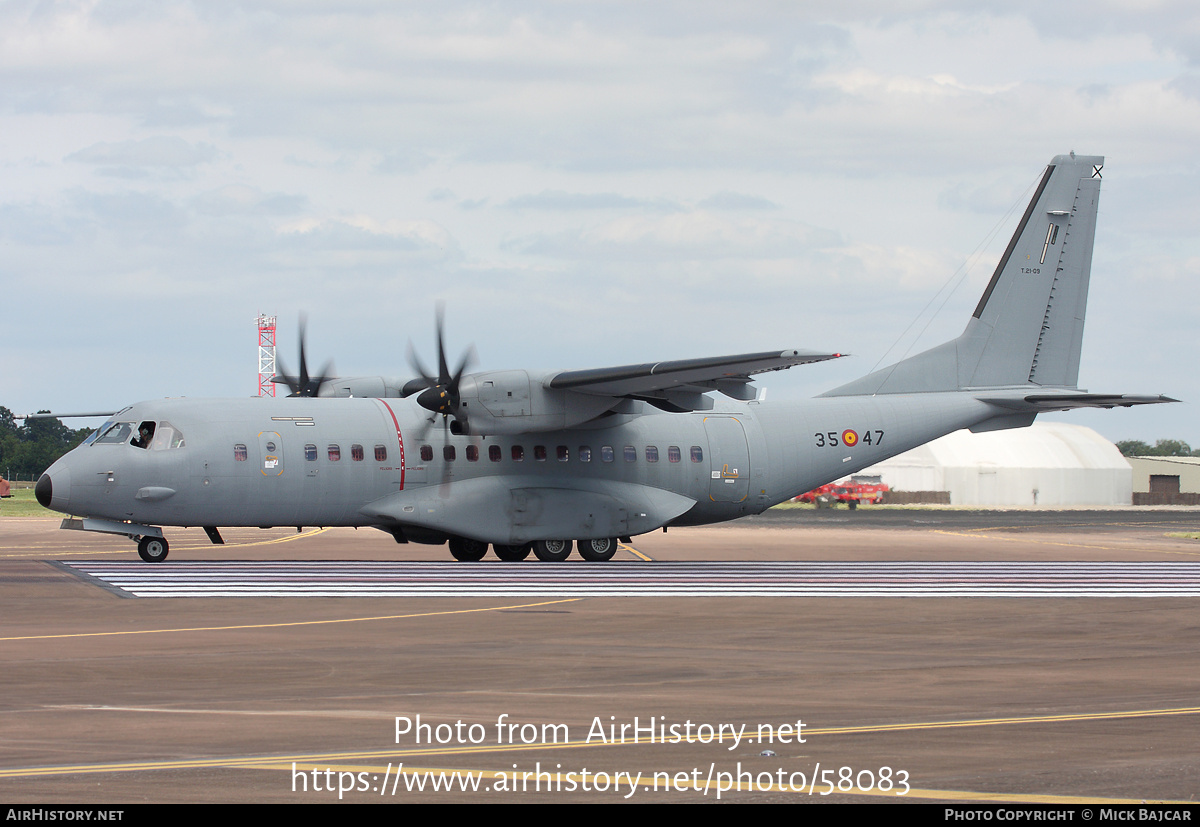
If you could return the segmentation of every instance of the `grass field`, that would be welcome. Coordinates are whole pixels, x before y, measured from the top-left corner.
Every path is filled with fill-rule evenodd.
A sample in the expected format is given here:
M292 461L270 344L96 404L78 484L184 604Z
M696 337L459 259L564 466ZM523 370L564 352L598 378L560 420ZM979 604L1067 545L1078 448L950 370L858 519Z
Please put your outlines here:
M17 488L13 487L11 498L0 499L0 517L9 517L13 516L22 517L48 517L52 518L64 516L59 513L45 509L37 502L32 488Z

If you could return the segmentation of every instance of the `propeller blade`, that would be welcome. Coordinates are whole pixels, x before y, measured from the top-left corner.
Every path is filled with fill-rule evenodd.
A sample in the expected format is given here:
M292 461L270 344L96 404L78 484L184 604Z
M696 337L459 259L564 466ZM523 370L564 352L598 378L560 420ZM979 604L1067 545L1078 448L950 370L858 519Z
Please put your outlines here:
M462 378L475 358L474 347L468 348L461 359L455 372L451 374L446 354L444 330L444 305L439 301L436 312L436 339L438 363L438 373L435 379L425 368L410 341L408 348L408 358L413 370L419 374L419 378L411 380L403 386L402 395L407 397L417 393L417 403L429 411L447 417L452 416L464 427L467 419L461 412L459 391Z
M276 361L280 371L276 379L281 379L289 388L291 397L315 397L319 395L320 388L326 383L336 378L332 360L328 361L318 375L314 376L309 373L306 353L307 323L305 315L301 315L299 323L299 333L300 337L299 348L300 367L298 376L293 376L288 374L281 358L277 354Z
M438 384L449 384L450 378L445 352L443 331L444 325L444 304L438 303L436 324L438 355L438 365L439 369L438 380Z

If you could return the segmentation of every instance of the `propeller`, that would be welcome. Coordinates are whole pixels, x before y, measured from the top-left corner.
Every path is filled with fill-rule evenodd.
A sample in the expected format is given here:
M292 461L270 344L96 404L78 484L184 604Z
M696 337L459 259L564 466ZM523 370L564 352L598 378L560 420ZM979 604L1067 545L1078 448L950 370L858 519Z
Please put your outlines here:
M446 423L446 418L451 416L465 429L467 418L462 412L459 391L461 379L474 357L474 348L468 348L455 371L451 373L446 356L443 330L444 322L444 307L439 304L437 311L437 330L438 372L436 377L426 370L410 341L408 349L408 357L413 370L419 374L419 378L411 380L402 388L402 395L406 397L417 394L416 403L436 415L441 413Z
M292 376L288 374L281 358L276 359L279 369L279 373L272 381L285 383L290 390L289 397L317 397L322 385L336 378L333 372L333 364L331 360L326 362L320 373L315 376L310 375L306 358L306 318L302 315L299 322L300 340L299 354L300 364L300 372L298 377Z

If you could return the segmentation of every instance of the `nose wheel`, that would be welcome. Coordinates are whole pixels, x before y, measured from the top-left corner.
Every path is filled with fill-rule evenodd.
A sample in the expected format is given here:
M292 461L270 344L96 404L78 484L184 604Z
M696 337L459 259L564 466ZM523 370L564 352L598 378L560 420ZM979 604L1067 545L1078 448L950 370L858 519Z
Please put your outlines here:
M160 537L146 536L142 536L138 542L138 553L142 560L149 563L156 563L164 561L168 557L169 546L166 540Z

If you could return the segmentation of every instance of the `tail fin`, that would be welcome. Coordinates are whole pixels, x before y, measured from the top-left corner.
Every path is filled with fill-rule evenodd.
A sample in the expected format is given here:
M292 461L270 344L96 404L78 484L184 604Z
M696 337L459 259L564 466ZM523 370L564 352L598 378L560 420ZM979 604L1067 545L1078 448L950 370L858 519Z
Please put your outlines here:
M1089 281L1103 156L1055 156L1046 171L964 332L958 338L823 394L829 396L909 393L1021 386L1076 388Z

